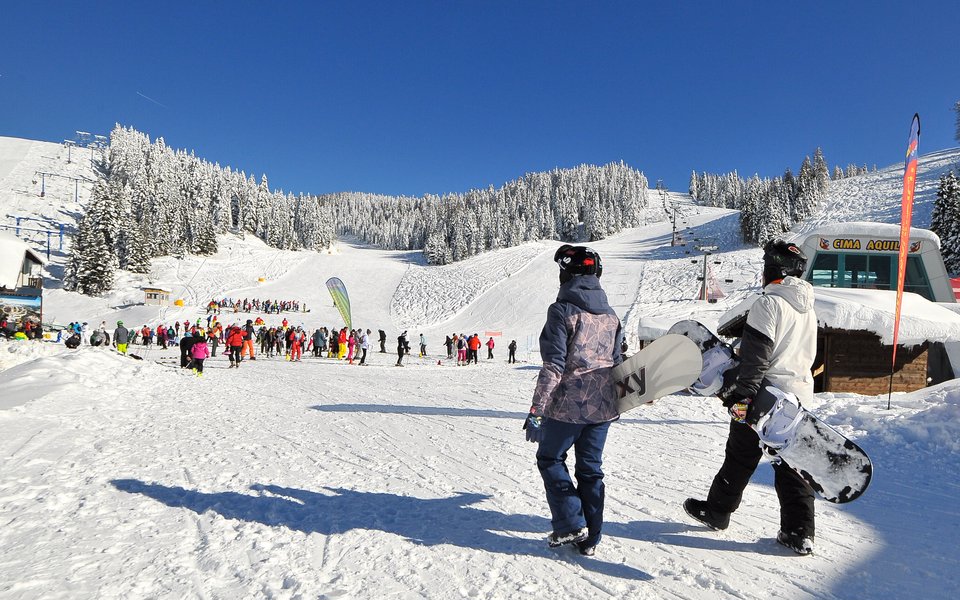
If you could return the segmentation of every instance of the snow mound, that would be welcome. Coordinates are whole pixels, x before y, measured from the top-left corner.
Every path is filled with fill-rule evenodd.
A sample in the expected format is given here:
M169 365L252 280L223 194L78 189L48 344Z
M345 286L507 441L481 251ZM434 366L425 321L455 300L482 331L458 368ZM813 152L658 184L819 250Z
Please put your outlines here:
M59 354L65 352L66 348L60 344L44 343L36 343L28 341L8 340L0 338L0 373L26 362L32 361L44 357Z
M130 365L132 359L124 357L108 349L83 346L76 350L70 350L61 344L26 342L12 342L2 341L0 345L0 390L4 391L0 399L0 410L13 408L48 397L57 392L70 388L72 393L83 394L84 388L95 394L113 381L120 367Z
M873 445L883 444L898 452L926 452L944 457L954 462L960 453L960 380L954 380L915 392L894 394L891 399L891 410L886 410L886 397L869 398L852 394L819 394L823 402L817 412L826 420L854 437L868 438Z

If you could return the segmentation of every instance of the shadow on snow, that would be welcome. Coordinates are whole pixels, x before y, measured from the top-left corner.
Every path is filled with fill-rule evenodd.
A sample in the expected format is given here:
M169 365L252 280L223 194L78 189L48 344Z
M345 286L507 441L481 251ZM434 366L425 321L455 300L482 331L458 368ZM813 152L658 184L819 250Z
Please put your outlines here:
M446 544L494 553L548 557L558 553L548 549L542 539L519 538L506 532L542 533L550 528L548 519L526 515L511 515L471 506L487 499L490 495L462 492L447 498L426 499L385 493L361 492L340 488L323 488L325 493L268 485L254 485L250 488L256 495L233 492L208 493L130 479L117 479L110 482L120 491L146 496L173 508L185 508L199 514L211 511L230 519L260 523L271 527L282 526L296 531L326 535L340 534L356 529L377 530L396 535L416 544L430 546ZM575 561L585 569L614 577L637 580L651 580L651 575L630 566L577 557ZM560 551L576 557L569 548Z

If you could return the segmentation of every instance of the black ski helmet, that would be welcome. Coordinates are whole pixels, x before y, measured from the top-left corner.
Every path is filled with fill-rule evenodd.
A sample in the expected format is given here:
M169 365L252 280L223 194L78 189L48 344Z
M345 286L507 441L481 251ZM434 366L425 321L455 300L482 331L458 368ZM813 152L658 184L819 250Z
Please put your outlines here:
M565 274L569 277L583 275L595 275L600 278L602 271L602 263L599 254L591 248L582 246L574 246L566 244L557 249L553 260L558 264L561 271L561 277Z
M764 261L763 274L764 284L790 276L798 277L802 275L806 264L807 258L796 244L790 243L779 239L768 242L764 247Z

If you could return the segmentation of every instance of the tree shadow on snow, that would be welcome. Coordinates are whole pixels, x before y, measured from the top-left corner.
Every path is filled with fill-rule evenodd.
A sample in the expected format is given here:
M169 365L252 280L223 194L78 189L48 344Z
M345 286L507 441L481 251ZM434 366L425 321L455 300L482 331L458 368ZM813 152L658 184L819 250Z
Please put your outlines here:
M480 409L457 408L438 406L385 405L353 404L332 404L328 405L314 405L309 408L322 412L343 413L367 413L436 416L468 417L483 418L504 418L521 420L526 417L527 412L514 412Z
M199 514L212 511L226 518L288 528L296 531L326 535L340 534L356 529L378 530L396 535L418 545L431 546L446 544L494 553L548 557L557 554L547 548L542 538L534 539L513 537L505 532L542 532L550 529L548 519L526 515L511 515L471 506L491 497L485 494L461 492L451 497L430 499L326 487L323 493L271 485L254 485L250 488L256 495L233 492L208 493L130 479L118 479L110 481L119 491L144 495L173 508L185 508ZM634 580L651 580L649 574L628 565L606 563L592 558L577 561L584 569L615 577ZM563 548L564 553L573 551Z

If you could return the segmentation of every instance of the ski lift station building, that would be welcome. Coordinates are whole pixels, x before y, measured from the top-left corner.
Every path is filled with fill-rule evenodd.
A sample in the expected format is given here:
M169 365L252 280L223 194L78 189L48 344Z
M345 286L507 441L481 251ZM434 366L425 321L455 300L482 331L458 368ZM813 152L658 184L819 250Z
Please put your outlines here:
M156 286L150 286L141 288L144 292L144 305L167 306L170 304L170 298L171 290Z
M861 222L827 224L808 233L799 244L809 260L804 278L817 287L896 290L900 236L899 225ZM940 252L940 241L937 235L927 229L911 228L904 291L915 293L933 302L955 303L957 300Z

